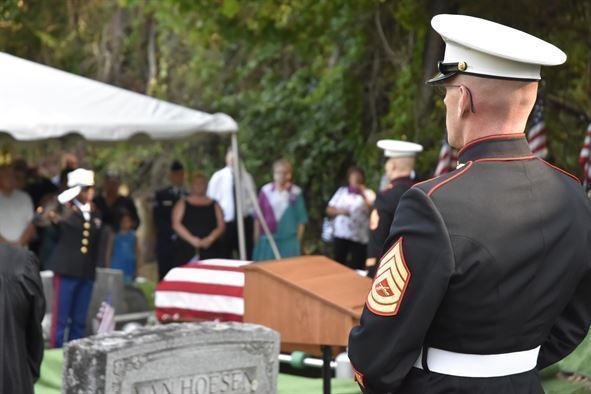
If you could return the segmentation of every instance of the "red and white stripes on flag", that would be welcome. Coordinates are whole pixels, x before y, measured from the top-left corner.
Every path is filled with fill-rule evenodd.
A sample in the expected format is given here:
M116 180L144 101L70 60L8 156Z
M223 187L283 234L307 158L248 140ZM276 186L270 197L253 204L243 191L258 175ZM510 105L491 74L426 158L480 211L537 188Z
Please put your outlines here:
M451 171L455 170L457 165L458 155L457 151L453 148L444 140L441 148L436 168L433 176L439 176Z
M587 128L586 135L584 141L583 147L580 153L579 158L579 163L583 170L583 184L586 190L591 187L591 157L590 153L591 147L591 122Z
M531 126L528 132L527 137L531 151L537 157L545 159L548 154L544 120L543 119L543 111L544 107L543 96L540 94L534 107Z
M202 320L243 321L244 307L243 291L244 287L244 273L241 266L251 263L246 261L211 259L176 267L170 271L156 287L155 296L155 306L157 319L162 322Z

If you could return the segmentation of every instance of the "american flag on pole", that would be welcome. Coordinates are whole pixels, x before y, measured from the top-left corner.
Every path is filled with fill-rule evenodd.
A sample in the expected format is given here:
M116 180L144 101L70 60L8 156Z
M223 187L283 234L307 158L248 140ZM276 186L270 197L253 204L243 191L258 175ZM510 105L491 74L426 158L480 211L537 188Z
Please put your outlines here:
M540 94L534 107L531 128L529 129L527 137L531 151L537 157L544 159L546 158L548 154L545 130L545 124L543 118L543 111L544 107L543 96L544 95Z
M590 153L591 147L591 122L587 128L586 135L584 140L584 144L579 156L579 163L582 168L584 173L583 178L583 185L587 191L591 186L591 157Z
M452 171L456 168L457 164L458 155L457 151L453 148L444 140L441 148L436 168L433 176L439 176L451 171Z

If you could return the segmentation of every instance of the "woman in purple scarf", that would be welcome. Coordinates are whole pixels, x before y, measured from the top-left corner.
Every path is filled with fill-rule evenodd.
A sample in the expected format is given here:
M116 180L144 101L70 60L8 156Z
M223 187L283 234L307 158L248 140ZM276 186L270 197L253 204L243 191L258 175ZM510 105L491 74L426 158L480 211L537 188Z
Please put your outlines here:
M273 182L264 185L259 194L259 204L263 213L264 219L271 232L282 258L286 257L297 256L301 254L300 244L308 218L301 190L298 186L292 184L292 168L288 161L278 159L273 166ZM275 259L267 235L261 234L260 223L256 222L255 239L258 239L253 252L253 260L258 261Z

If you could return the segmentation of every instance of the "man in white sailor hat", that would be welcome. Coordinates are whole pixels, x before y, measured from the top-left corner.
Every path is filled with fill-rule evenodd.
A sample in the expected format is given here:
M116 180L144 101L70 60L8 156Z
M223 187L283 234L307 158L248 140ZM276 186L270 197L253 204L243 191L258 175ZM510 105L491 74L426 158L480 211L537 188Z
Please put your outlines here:
M450 145L459 149L459 166L455 171L415 185L401 199L359 325L352 329L349 340L349 357L356 371L356 378L366 393L542 393L537 370L560 360L572 351L584 338L591 322L591 209L577 178L533 156L523 133L528 116L535 103L541 65L560 65L567 56L553 45L518 30L482 19L458 15L437 15L432 20L432 25L446 43L444 60L439 64L439 74L427 82L445 88L446 121Z
M56 246L48 262L48 266L54 271L54 314L50 337L50 347L62 347L64 342L83 337L86 333L86 322L88 309L91 298L98 258L98 250L101 222L92 204L92 200L94 196L94 172L82 168L67 173L67 189L58 196L58 200L61 205L56 211L48 212L53 226L57 229L58 238Z
M374 278L377 267L376 263L382 253L382 249L389 234L395 211L402 196L415 182L416 175L414 171L416 154L423 150L423 146L411 142L396 140L381 140L377 142L377 147L384 150L385 161L384 168L388 184L376 197L369 221L370 233L366 264L368 276Z

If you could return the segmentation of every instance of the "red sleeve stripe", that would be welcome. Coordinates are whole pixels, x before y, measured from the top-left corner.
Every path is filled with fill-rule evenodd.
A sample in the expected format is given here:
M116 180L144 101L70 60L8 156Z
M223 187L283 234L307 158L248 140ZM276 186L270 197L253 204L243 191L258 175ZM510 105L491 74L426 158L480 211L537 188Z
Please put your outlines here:
M50 348L55 348L56 340L57 323L58 319L59 309L59 303L60 297L59 299L60 287L60 275L54 274L53 282L54 294L52 313L53 312L52 318L52 322L50 336Z
M436 185L428 191L427 195L430 196L438 189L444 185L448 183L462 175L473 165L473 164L472 160L463 167L461 171L440 183Z
M564 174L572 178L578 182L579 183L581 183L580 179L574 175L558 167L553 165L546 161L542 159L538 159L540 160L547 165Z
M366 388L365 387L364 381L363 383L364 377L362 373L360 373L352 364L352 368L354 372L354 381L356 381L362 388Z

